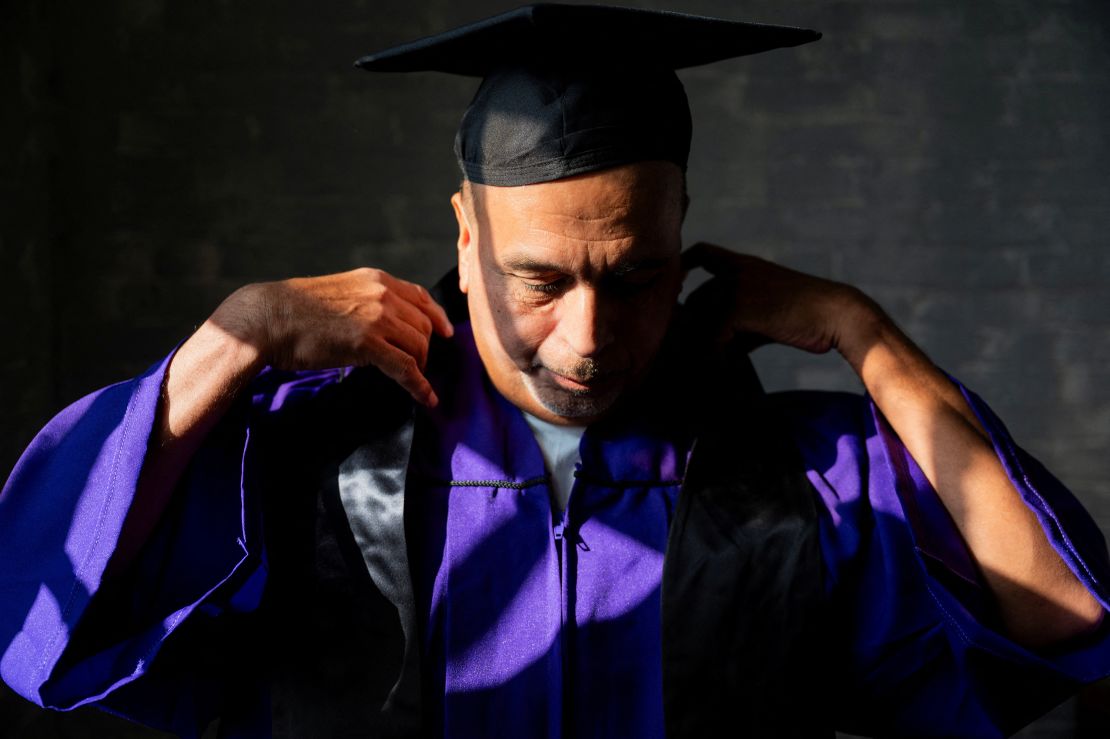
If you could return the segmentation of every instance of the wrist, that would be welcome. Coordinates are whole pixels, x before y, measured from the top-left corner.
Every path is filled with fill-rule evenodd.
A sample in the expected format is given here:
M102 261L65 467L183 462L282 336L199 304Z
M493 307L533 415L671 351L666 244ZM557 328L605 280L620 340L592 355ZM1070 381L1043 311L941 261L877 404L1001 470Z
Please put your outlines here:
M256 365L254 369L259 370L267 364L272 364L280 334L273 308L277 303L272 295L274 288L272 283L254 283L238 288L222 302L207 322L220 330L228 343L228 349L239 357L240 362Z
M894 329L893 322L877 303L863 292L855 288L849 288L843 299L843 305L837 313L839 320L835 333L835 347L857 374L861 374L866 357L889 337Z
M231 328L231 312L218 309L177 350L167 369L160 406L162 410L159 447L186 438L198 439L203 436L231 401L267 364L258 346L236 335L242 328Z

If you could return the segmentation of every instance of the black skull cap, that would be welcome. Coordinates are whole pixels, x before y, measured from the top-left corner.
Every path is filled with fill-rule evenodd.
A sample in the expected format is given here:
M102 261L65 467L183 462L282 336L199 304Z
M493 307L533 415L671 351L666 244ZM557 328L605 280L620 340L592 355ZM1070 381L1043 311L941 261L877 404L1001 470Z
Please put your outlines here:
M454 147L460 170L472 182L496 186L517 186L553 180L638 161L670 160L686 171L691 135L690 106L675 70L816 41L822 34L805 28L734 21L675 12L595 5L533 4L366 56L355 62L360 69L381 72L436 71L483 78L461 121Z

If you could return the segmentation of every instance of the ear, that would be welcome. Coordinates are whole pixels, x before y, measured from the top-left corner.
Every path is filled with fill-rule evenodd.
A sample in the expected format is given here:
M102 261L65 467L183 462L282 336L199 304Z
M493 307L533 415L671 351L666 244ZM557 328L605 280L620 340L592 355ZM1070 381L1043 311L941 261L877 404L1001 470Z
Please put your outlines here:
M471 227L466 210L463 205L461 192L456 192L451 197L451 202L457 222L459 231L457 243L457 250L459 281L459 288L462 293L467 294L469 286L469 272L471 260L471 248L473 244L474 231Z

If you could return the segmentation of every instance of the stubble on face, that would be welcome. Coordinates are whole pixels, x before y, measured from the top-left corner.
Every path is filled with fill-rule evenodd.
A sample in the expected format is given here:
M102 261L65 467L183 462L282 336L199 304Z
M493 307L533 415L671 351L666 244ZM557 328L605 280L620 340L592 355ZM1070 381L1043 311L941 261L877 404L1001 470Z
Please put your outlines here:
M534 398L553 414L570 419L597 417L606 412L620 396L622 387L610 382L607 388L588 387L604 376L601 364L593 359L582 358L569 368L553 368L539 364L533 365L533 372L524 374L522 379ZM558 387L541 381L536 375L545 370L586 387L578 388L564 386Z
M479 224L472 248L464 249L460 230L460 274L469 273L464 279L478 351L495 387L521 409L555 423L589 423L606 414L644 373L661 341L682 281L678 258L684 194L680 169L668 163L646 162L536 186L505 188L467 186L462 196L470 219ZM559 301L571 302L586 289L597 301L598 344L588 348L571 338L575 326L587 325ZM520 270L505 266L515 257L555 265L554 269ZM558 288L553 297L533 291L534 283L553 282ZM656 264L654 269L637 271L636 264Z

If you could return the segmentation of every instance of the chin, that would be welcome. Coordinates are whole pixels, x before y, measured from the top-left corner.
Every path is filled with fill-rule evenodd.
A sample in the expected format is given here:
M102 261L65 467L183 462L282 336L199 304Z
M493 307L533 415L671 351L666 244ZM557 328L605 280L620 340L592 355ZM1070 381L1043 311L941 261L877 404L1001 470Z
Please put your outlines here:
M542 386L531 377L525 376L524 383L532 399L553 415L572 422L583 423L595 420L610 410L616 403L621 393L619 388L612 388L600 393L570 391L565 389Z

